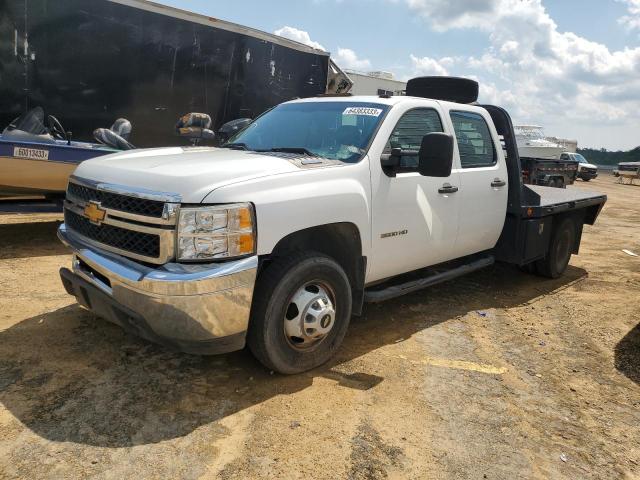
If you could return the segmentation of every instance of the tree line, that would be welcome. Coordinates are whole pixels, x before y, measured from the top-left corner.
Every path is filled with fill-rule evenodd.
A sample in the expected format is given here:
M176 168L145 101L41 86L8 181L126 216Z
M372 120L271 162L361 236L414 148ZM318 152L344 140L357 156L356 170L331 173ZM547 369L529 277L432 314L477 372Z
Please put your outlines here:
M582 149L578 148L577 153L581 154L591 163L601 165L612 165L614 166L622 162L640 162L640 146L628 151L609 151L605 149L594 149L588 148Z

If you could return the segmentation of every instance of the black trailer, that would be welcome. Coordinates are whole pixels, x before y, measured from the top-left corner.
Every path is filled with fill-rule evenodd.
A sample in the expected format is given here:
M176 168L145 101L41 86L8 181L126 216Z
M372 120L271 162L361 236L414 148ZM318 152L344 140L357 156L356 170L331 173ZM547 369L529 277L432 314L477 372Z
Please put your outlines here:
M348 90L352 84L331 60L328 53L287 39L231 23L142 0L0 0L0 125L5 125L32 107L43 106L46 112L57 116L76 139L91 140L93 129L109 126L118 117L128 118L133 124L132 143L139 147L184 144L183 140L174 137L174 125L181 115L194 111L207 113L213 118L216 129L229 120L245 117L253 118L276 104L295 98Z
M520 160L524 184L548 186L552 187L563 188L574 183L577 177L578 171L578 162L568 159L548 159L521 157Z

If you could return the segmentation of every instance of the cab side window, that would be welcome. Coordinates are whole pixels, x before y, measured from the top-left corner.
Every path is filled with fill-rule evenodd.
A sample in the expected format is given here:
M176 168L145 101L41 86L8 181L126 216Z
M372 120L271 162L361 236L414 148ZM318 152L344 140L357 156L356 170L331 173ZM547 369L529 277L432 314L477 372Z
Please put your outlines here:
M435 110L428 108L418 108L406 112L397 123L384 149L384 154L390 154L393 148L399 148L403 150L400 163L401 171L412 171L417 170L418 164L418 152L421 146L422 138L429 133L436 132L443 132L443 126L439 115Z
M492 166L496 164L497 160L497 155L491 134L488 126L484 118L479 114L471 112L451 112L450 116L453 124L458 146L462 168L474 168Z

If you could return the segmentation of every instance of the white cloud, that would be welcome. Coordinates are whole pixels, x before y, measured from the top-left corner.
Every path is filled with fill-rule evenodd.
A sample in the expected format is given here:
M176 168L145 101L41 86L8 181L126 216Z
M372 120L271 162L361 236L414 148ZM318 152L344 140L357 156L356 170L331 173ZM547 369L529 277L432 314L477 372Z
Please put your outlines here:
M453 28L478 28L489 30L496 13L498 0L459 0L455 1L445 0L405 0L409 7L417 12L429 22L435 30L444 31Z
M371 68L371 64L370 60L366 59L360 59L354 51L350 49L346 48L342 48L338 47L337 55L332 56L336 62L341 68L345 68L357 70L366 70Z
M629 48L613 51L606 46L570 32L562 32L544 8L541 0L460 0L453 2L446 0L402 0L434 29L440 31L452 29L474 29L487 32L490 47L480 57L469 57L451 64L428 57L420 58L414 54L410 57L414 70L435 74L444 74L454 69L457 75L477 75L482 86L481 95L497 101L511 109L517 120L552 124L562 118L565 124L640 124L640 48ZM629 28L640 27L640 0L620 0L627 4L630 18L622 22Z
M320 50L326 50L321 44L312 40L308 32L289 26L285 26L275 31L274 30L274 34L282 37L287 38Z
M367 70L371 68L371 62L367 59L361 59L352 49L338 47L337 53L331 56L341 68L345 68L359 70ZM273 32L274 34L322 50L326 50L322 44L312 40L308 32L289 26L285 26Z
M450 57L444 58L439 61L429 57L418 57L411 53L410 57L412 64L414 76L424 75L445 76L449 74L445 64L450 65L454 62Z
M616 0L627 5L628 14L622 17L617 21L622 25L629 30L640 29L640 0Z

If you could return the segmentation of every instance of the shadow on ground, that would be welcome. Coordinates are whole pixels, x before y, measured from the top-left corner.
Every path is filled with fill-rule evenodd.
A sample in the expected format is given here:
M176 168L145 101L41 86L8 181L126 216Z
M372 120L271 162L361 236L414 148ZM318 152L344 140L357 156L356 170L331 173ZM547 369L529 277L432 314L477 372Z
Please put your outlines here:
M0 259L23 258L27 258L56 255L61 255L70 253L68 249L63 245L57 237L57 232L58 226L63 222L57 221L50 221L46 222L39 222L8 224L4 224L0 225Z
M547 280L527 275L506 266L498 265L460 279L381 304L367 306L363 317L354 318L345 342L337 357L329 364L306 374L288 377L272 374L259 365L247 351L214 357L201 357L171 352L126 334L117 327L98 319L75 305L25 320L0 333L0 401L23 424L42 437L56 442L72 442L105 447L124 447L158 442L187 435L200 427L277 396L299 391L311 385L315 376L327 378L347 388L368 389L385 380L366 371L356 371L364 362L347 365L349 361L389 344L398 343L425 329L473 311L522 305L540 296L567 286L585 276L584 270L572 267L562 279Z
M631 380L640 385L640 323L630 330L626 335L615 347L615 365L617 369Z
M0 197L0 215L5 214L14 214L19 213L23 214L40 213L63 213L63 204L61 199L54 201L41 198L24 198L16 197L4 198Z

